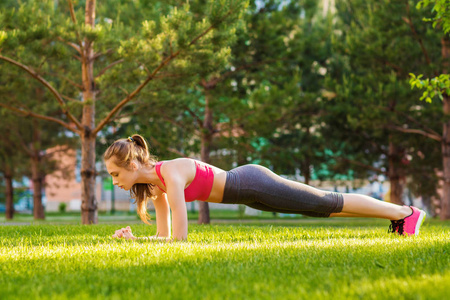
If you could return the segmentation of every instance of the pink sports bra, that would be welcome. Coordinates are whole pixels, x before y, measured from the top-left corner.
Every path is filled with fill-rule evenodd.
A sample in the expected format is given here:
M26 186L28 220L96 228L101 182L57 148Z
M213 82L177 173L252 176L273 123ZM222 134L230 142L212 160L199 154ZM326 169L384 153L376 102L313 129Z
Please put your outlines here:
M194 160L196 168L196 173L194 179L184 191L185 197L185 202L191 202L195 200L199 200L204 201L208 199L212 189L214 178L214 174L212 169L210 166L206 165L201 162ZM158 176L162 183L166 186L163 178L161 175L160 169L163 162L161 161L155 165L155 169ZM163 192L165 192L162 188L158 186Z

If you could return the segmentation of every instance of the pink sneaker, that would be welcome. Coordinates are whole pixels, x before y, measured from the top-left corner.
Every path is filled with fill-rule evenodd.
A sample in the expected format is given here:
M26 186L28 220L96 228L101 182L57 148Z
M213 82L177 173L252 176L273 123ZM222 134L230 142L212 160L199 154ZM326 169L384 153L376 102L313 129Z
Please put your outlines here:
M424 211L412 206L409 207L414 211L409 216L403 219L399 220L391 220L391 224L389 228L389 232L396 232L401 235L418 235L420 227L424 221L426 217L426 213Z

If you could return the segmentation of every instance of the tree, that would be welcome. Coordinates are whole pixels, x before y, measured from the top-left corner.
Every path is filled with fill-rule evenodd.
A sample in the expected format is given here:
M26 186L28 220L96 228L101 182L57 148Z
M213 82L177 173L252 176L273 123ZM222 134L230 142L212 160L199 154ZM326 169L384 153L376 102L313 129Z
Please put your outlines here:
M5 216L7 220L13 219L14 214L13 197L14 190L13 187L13 180L17 172L17 163L20 162L20 152L16 151L17 147L16 142L13 138L13 136L4 134L0 138L0 172L3 174L5 186L5 194L6 214ZM11 124L5 120L11 118L7 114L8 112L4 109L0 109L0 115L3 121L0 124L0 128L5 133L7 129L6 126Z
M434 28L439 28L445 34L441 36L441 53L440 64L436 64L434 72L426 74L426 77L435 76L432 78L422 79L423 75L416 76L412 73L418 74L420 72L412 71L410 83L413 88L425 89L420 99L430 102L437 97L442 101L443 107L443 129L442 134L432 134L414 129L409 129L408 132L425 135L441 143L443 171L443 196L441 200L441 211L440 216L442 220L450 219L450 117L450 78L448 74L449 69L450 47L450 40L448 35L450 32L450 14L448 13L450 5L447 1L439 0L427 0L421 1L417 4L417 9L431 7L431 11L434 15L434 18L426 18L427 21L432 21ZM424 55L427 56L427 49L423 47ZM429 58L428 59L430 65L433 61Z
M2 107L2 132L10 133L2 138L4 145L4 171L5 177L8 182L8 191L12 192L12 180L15 176L24 176L29 177L32 182L33 192L33 214L35 219L44 219L45 215L44 208L42 204L42 193L46 174L52 173L55 169L55 164L46 150L47 149L54 146L59 143L69 145L70 143L62 128L52 126L53 124L25 116L19 116ZM34 107L36 112L52 115L59 115L58 108L52 103L47 103L37 108L39 103L45 103L45 94L41 86L34 82L27 82L25 78L21 77L18 70L11 70L7 73L0 74L0 93L5 101L20 103L14 110L24 112L20 109L27 109Z
M61 119L26 111L31 116L57 123L79 136L81 140L82 156L81 170L82 184L82 224L97 223L97 202L95 198L95 147L96 137L102 128L127 105L138 98L139 93L151 82L154 89L162 88L165 84L164 80L154 80L191 72L209 60L227 60L227 40L216 42L222 46L220 51L213 52L211 48L214 30L228 30L233 27L245 5L245 1L235 0L198 2L204 3L203 18L197 17L190 11L189 4L180 5L155 1L150 3L137 1L123 3L120 1L110 2L99 10L112 14L100 17L96 15L97 9L96 1L88 0L84 3L75 3L69 0L67 6L57 5L52 1L29 2L22 4L8 4L18 8L4 10L1 20L4 30L0 32L1 60L22 69L43 85L53 96L58 103L65 117ZM138 17L146 13L152 17L166 11L159 19L151 20L139 19L142 24L138 33L131 31L135 27L127 26L128 22L136 24L136 18L119 19L121 13L127 14L127 9L133 9ZM49 74L43 74L40 70L41 65L50 66L53 61ZM70 71L70 77L58 70ZM14 109L12 105L2 104L5 108ZM81 73L74 71L77 67L81 69ZM52 26L51 22L57 22L58 26ZM117 88L110 87L116 83ZM64 82L72 84L68 87ZM95 112L99 107L103 110ZM162 69L168 73L162 74ZM117 101L118 96L123 100Z
M429 55L434 58L440 50L432 45L436 45L436 35L428 33L426 27L419 23L422 16L418 12L410 10L410 1L381 3L377 1L354 1L339 2L338 9L339 20L343 23L335 38L337 52L341 55L333 59L334 68L342 75L333 74L334 78L340 78L334 88L336 95L333 119L329 123L328 134L338 136L347 135L347 142L341 149L352 156L345 160L367 165L371 170L388 176L391 184L391 201L398 204L403 204L402 197L406 176L410 170L409 158L416 157L420 150L414 138L404 134L406 128L417 125L430 135L434 135L436 131L435 125L429 119L436 120L436 109L421 107L409 100L417 96L416 92L410 90L408 83L410 69L433 70L422 52L426 44ZM372 167L376 163L380 165L376 168Z
M169 100L172 106L180 108L168 112L157 106L152 106L152 112L145 116L153 121L142 120L141 125L148 131L153 132L157 131L155 120L161 117L168 123L158 125L160 136L153 135L151 142L179 156L196 156L202 160L229 169L237 160L239 164L246 164L249 152L255 157L260 149L255 150L251 145L251 139L256 139L256 135L264 133L262 129L258 130L261 125L273 134L274 124L266 122L275 114L279 122L289 123L290 119L285 120L278 114L280 110L288 111L297 105L300 92L298 85L299 76L292 76L298 72L299 49L295 38L289 36L299 35L309 31L309 22L302 23L301 16L302 9L308 9L308 14L312 11L316 11L315 1L292 2L287 4L282 1L270 1L260 2L252 1L245 15L245 27L237 27L237 42L231 45L232 57L229 64L209 74L200 74L198 83L179 96L179 101ZM290 100L288 105L275 96L259 98L251 95L263 85L268 85L266 77L273 77L274 89L280 89L282 94L289 89L285 98ZM200 202L199 223L210 223L207 203ZM300 24L304 24L301 32L295 28ZM294 93L297 100L293 101L290 93ZM288 84L277 84L289 80ZM272 162L277 160L272 157ZM290 160L285 158L285 162Z
M232 159L224 160L220 153L227 153L233 150L229 147L240 148L228 142L236 131L244 132L238 126L231 125L243 118L242 111L248 109L244 102L236 99L237 93L230 89L230 83L237 74L242 74L246 72L257 72L259 68L281 59L280 45L285 48L283 37L289 32L288 28L294 24L286 22L271 32L269 36L264 36L264 30L270 29L270 20L277 24L285 15L300 17L286 7L280 12L275 4L270 9L256 10L256 4L252 1L243 21L236 29L236 34L224 31L216 33L215 41L229 40L231 45L232 57L228 64L215 64L211 70L200 70L195 73L195 79L189 87L184 86L178 91L170 84L171 93L158 94L165 97L160 103L153 103L144 109L149 113L137 117L140 132L147 132L146 136L150 136L150 144L157 146L156 154L161 154L165 157L177 156L194 157L226 169L232 167ZM209 223L208 203L200 202L199 223ZM262 62L260 57L261 51L257 45L264 48L267 56ZM216 52L220 50L220 44L213 43ZM130 133L136 131L132 126L128 126ZM199 11L200 7L193 7L192 11ZM167 105L173 109L167 111ZM268 1L274 3L281 4L277 1ZM276 42L271 38L275 36ZM231 43L236 39L237 43ZM255 55L254 50L258 50Z
M289 3L278 16L277 28L284 30L280 33L275 28L270 31L271 35L263 34L270 29L260 30L260 40L274 40L278 38L279 44L275 46L274 53L266 53L261 50L257 52L259 56L278 56L279 60L264 67L262 73L256 75L260 79L246 78L246 82L257 82L248 102L254 106L255 112L248 119L246 128L253 131L253 145L260 150L261 155L253 155L255 159L267 164L276 172L288 175L301 175L307 185L314 174L310 171L319 169L320 165L324 163L323 154L326 146L320 133L321 123L321 117L325 112L325 102L322 93L325 81L325 76L328 71L327 62L331 55L331 39L333 16L330 12L321 10L320 3L316 1L303 1ZM262 23L264 27L270 27L271 23ZM254 48L261 48L258 42Z

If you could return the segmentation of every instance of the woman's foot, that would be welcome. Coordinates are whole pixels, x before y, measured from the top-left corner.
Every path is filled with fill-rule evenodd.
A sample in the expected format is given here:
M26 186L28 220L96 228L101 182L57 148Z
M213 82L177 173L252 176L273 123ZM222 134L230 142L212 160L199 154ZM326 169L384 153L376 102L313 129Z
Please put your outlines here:
M419 230L424 221L426 217L426 213L424 211L412 206L410 206L412 213L408 216L403 219L397 220L391 220L391 224L388 232L392 232L392 233L396 232L401 235L419 235Z

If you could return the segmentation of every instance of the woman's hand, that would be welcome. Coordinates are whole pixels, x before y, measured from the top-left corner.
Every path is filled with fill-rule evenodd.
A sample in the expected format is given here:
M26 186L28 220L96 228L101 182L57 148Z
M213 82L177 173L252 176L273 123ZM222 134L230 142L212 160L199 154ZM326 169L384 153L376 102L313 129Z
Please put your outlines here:
M114 235L111 236L114 238L134 239L138 239L137 238L133 236L130 226L125 227L127 228L121 228L123 229L116 230Z

